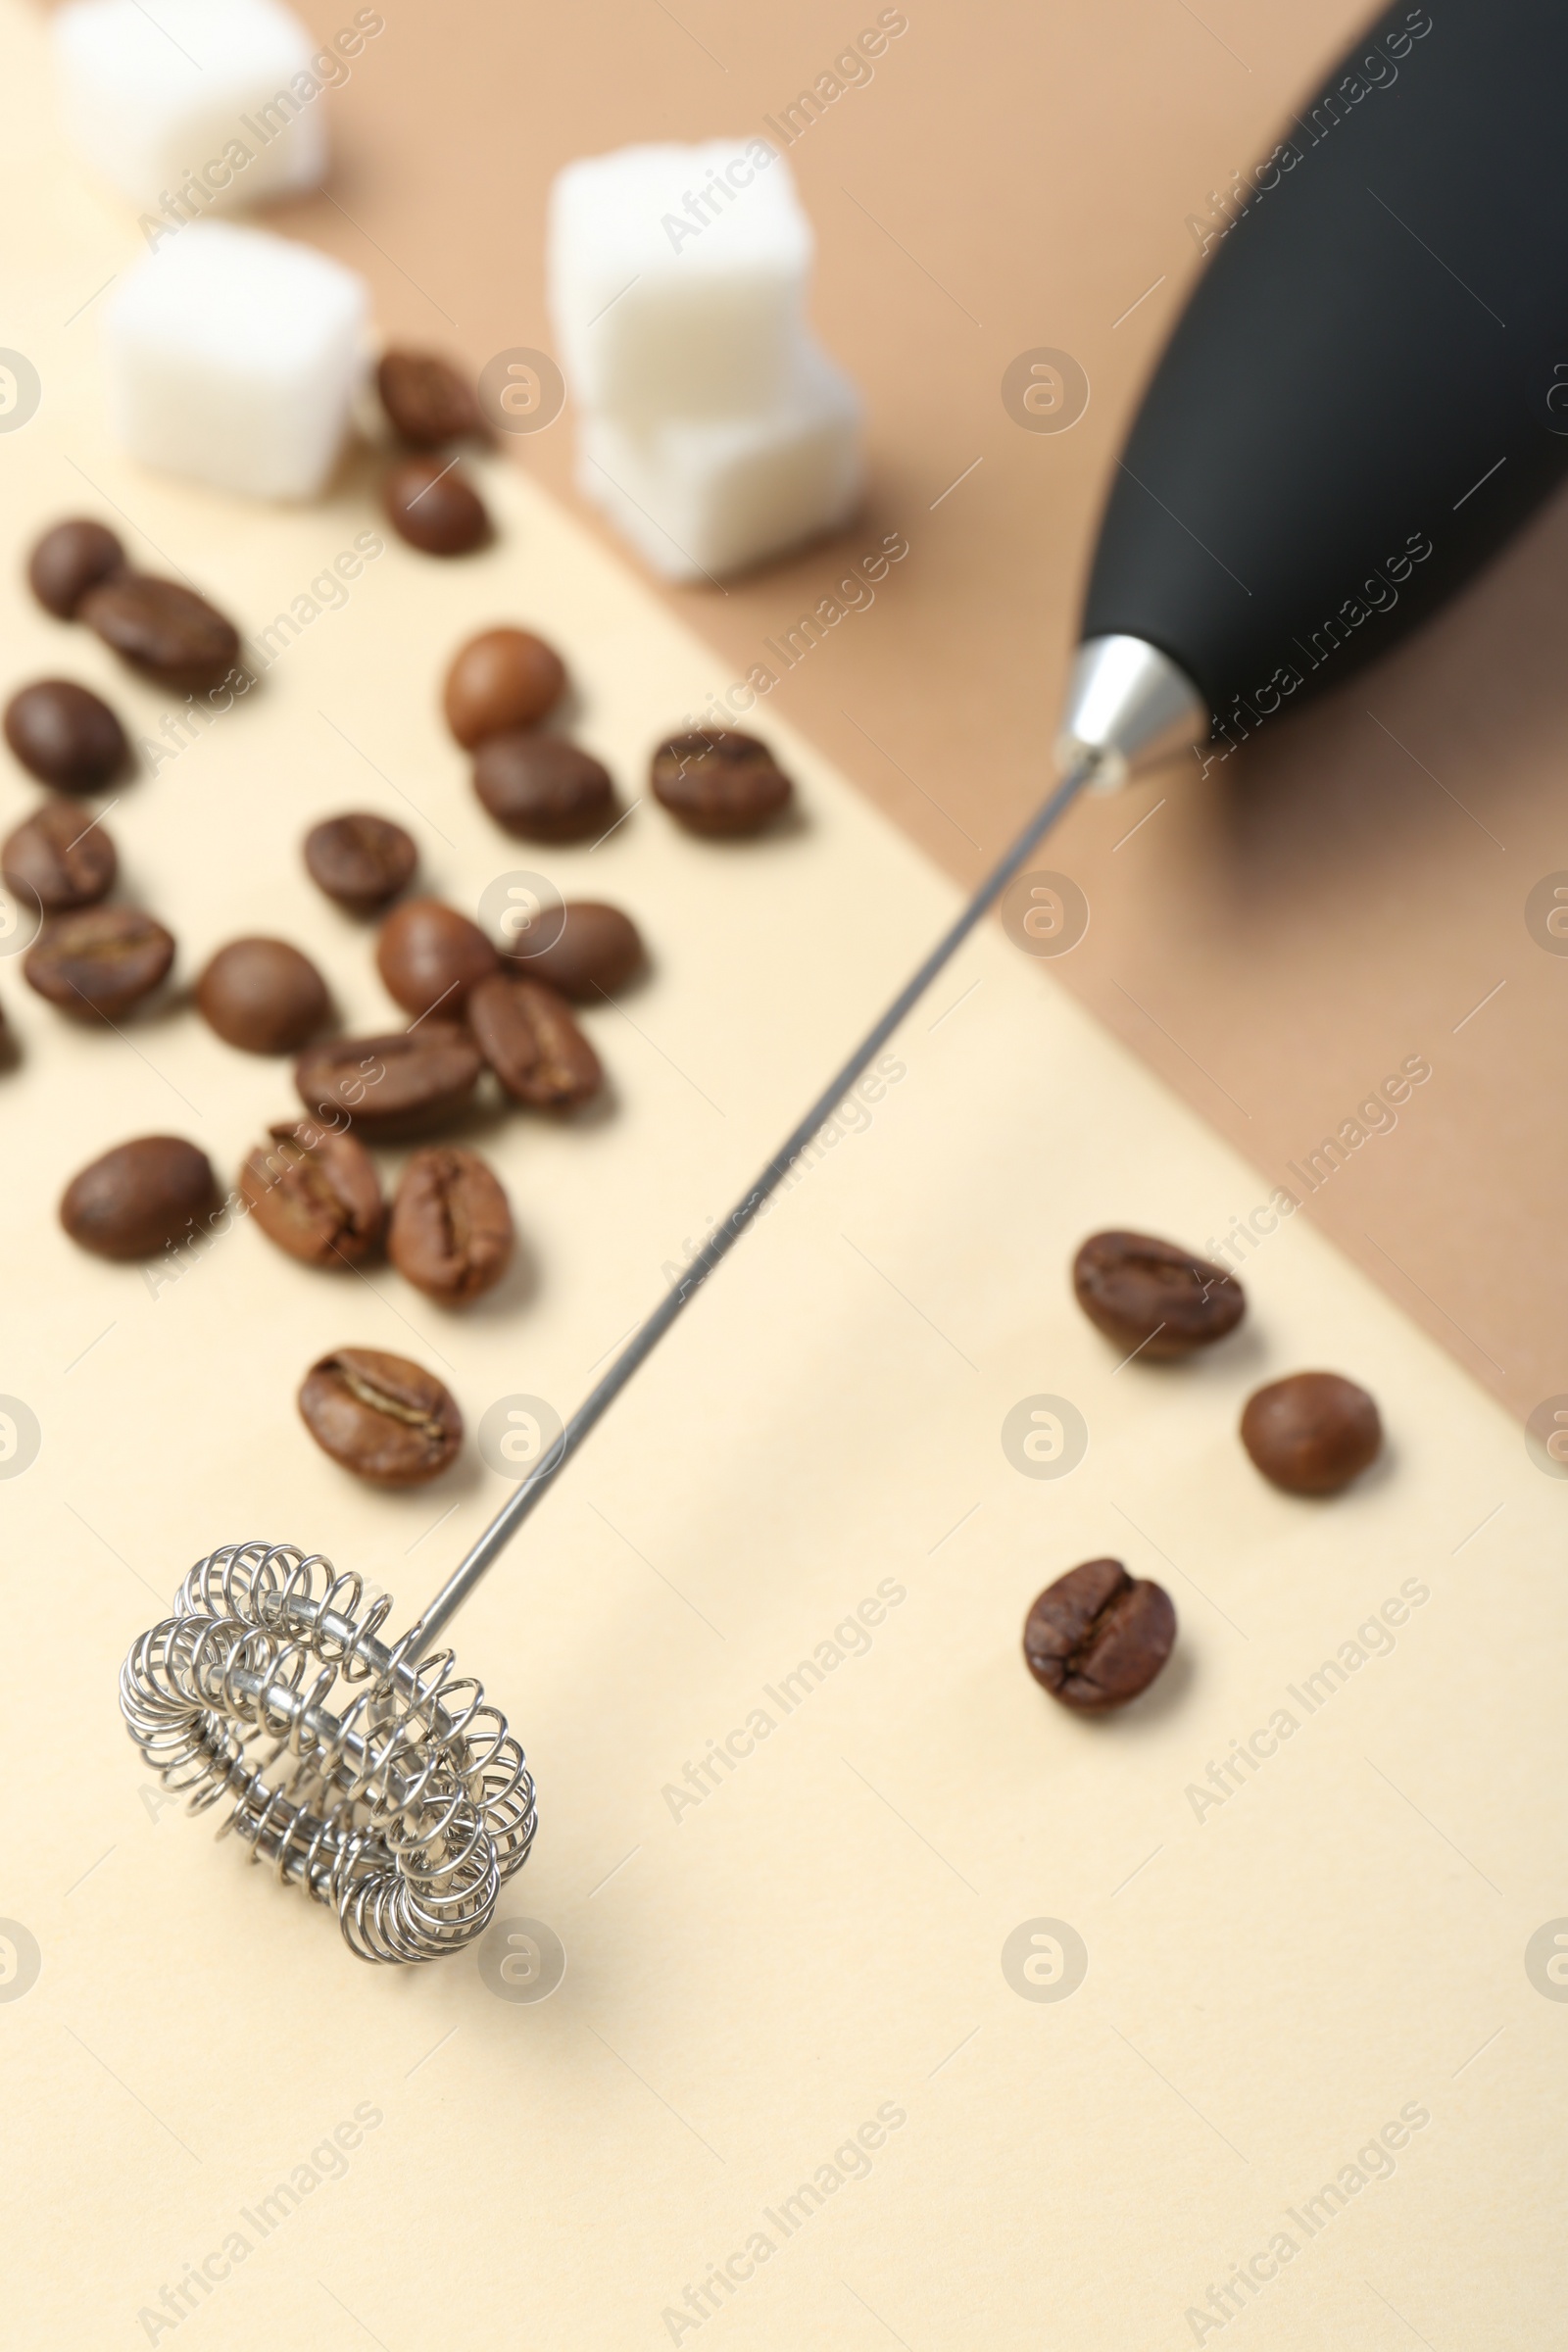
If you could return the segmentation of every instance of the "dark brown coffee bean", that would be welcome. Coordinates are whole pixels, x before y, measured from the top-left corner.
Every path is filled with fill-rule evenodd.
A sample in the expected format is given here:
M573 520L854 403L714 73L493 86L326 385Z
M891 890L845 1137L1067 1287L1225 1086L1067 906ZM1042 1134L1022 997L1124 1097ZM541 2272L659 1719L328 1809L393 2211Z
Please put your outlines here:
M404 1488L433 1479L450 1466L462 1446L463 1425L457 1404L442 1383L412 1360L377 1350L348 1348L334 1350L314 1364L299 1392L299 1410L313 1438L339 1465L371 1484Z
M385 1209L374 1166L363 1145L351 1134L327 1130L313 1122L273 1124L268 1143L253 1150L240 1174L238 1191L264 1233L286 1252L309 1263L330 1266L360 1263L377 1248L384 1230Z
M76 614L129 664L161 681L191 688L210 687L223 679L239 661L240 640L232 624L200 595L179 583L127 570L87 592Z
M472 1097L482 1066L479 1051L466 1029L453 1022L426 1020L414 1031L333 1041L307 1050L295 1065L295 1083L308 1111L338 1130L350 1125L371 1140L426 1131L464 1108Z
M432 454L407 458L393 466L384 483L383 502L389 520L402 539L421 551L443 558L469 553L489 538L492 526L483 502L458 465Z
M532 727L561 700L567 678L561 658L541 638L521 629L505 625L484 632L465 644L451 662L444 688L444 710L451 731L459 743L470 751L491 736Z
M609 771L587 752L560 737L536 731L516 730L488 737L478 746L473 764L474 790L491 816L517 837L550 842L573 841L602 832L614 821L614 791Z
M376 814L352 812L318 823L305 837L304 858L308 872L324 894L356 913L376 912L404 888L413 875L416 860L416 843L402 827Z
M195 1146L177 1137L150 1136L123 1143L83 1168L71 1182L60 1201L60 1221L72 1239L94 1253L114 1259L147 1258L206 1225L217 1205L217 1189L211 1162Z
M479 983L469 994L466 1017L485 1059L509 1094L530 1107L568 1108L588 1100L603 1086L603 1071L595 1051L578 1028L564 1000L553 989L540 983L496 975Z
M72 801L47 801L10 834L0 851L0 875L18 901L53 913L92 905L105 897L115 881L118 861L114 845L107 831Z
M195 995L199 1010L220 1039L242 1050L259 1054L295 1052L319 1030L330 1016L331 1006L326 985L311 960L287 942L266 938L245 938L227 944L214 955L197 981Z
M664 807L691 832L713 837L733 837L755 833L774 819L791 799L792 785L761 742L742 732L722 729L698 729L670 738L654 753L651 773L652 790Z
M95 906L49 918L24 960L24 978L37 993L69 1012L115 1017L154 991L167 975L176 951L173 937L152 917L132 906Z
M20 690L7 705L4 720L5 737L16 758L39 780L65 790L86 792L99 790L124 766L129 750L119 717L98 696L71 680L39 680Z
M1273 1483L1291 1493L1319 1495L1338 1493L1369 1465L1382 1448L1382 1426L1376 1402L1366 1391L1345 1377L1329 1372L1301 1372L1255 1391L1246 1404L1239 1427L1243 1443L1255 1467Z
M408 1163L395 1195L388 1236L388 1254L400 1274L429 1296L450 1305L468 1301L495 1287L512 1259L514 1238L506 1193L484 1160L469 1151L434 1147L415 1153Z
M1164 1240L1123 1231L1106 1231L1091 1236L1079 1249L1072 1268L1075 1297L1086 1315L1114 1345L1147 1360L1179 1358L1222 1339L1242 1321L1246 1306L1245 1292L1232 1274Z
M124 567L123 548L113 532L95 520L72 517L52 527L36 542L27 566L28 583L38 603L59 619L73 619L86 591Z
M1102 1712L1135 1698L1152 1684L1170 1655L1176 1633L1176 1614L1167 1592L1154 1582L1131 1579L1121 1561L1102 1557L1076 1566L1037 1595L1026 1620L1022 1644L1029 1671L1058 1701L1081 1712Z
M470 987L497 968L496 951L475 924L456 909L435 899L406 901L386 918L377 937L376 961L382 980L397 1003L416 1016L439 1007L446 1018L458 1018Z
M503 959L503 969L543 982L573 1001L594 1003L618 989L645 960L642 940L630 918L614 906L591 902L571 902L563 906L561 927L548 946L533 954Z
M389 420L404 440L418 448L432 448L450 440L466 437L488 437L474 387L441 356L427 352L392 347L383 355L376 371L377 390Z

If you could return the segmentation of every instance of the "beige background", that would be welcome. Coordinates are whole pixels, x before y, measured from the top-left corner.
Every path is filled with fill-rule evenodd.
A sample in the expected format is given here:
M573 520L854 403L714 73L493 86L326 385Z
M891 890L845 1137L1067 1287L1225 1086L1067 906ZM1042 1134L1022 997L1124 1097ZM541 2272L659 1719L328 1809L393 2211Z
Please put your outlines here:
M541 2007L498 2001L470 1957L425 1973L361 1970L319 1915L161 1802L124 1740L112 1696L120 1658L198 1550L260 1531L320 1546L418 1605L505 1491L472 1451L445 1486L400 1498L362 1492L310 1447L290 1400L310 1357L346 1341L407 1348L445 1374L469 1419L518 1390L566 1405L957 899L782 713L769 725L802 782L801 827L737 852L690 843L644 806L605 848L539 858L565 890L603 890L647 925L655 975L591 1025L614 1079L610 1110L569 1130L519 1117L476 1129L509 1186L533 1264L472 1315L448 1319L396 1280L314 1277L242 1227L164 1287L74 1252L53 1221L62 1182L107 1142L154 1128L191 1134L227 1169L290 1098L284 1070L226 1051L177 1003L110 1037L74 1028L0 970L12 1025L4 1375L44 1431L37 1461L0 1489L8 1542L0 1913L37 1939L43 1973L0 2017L8 2146L7 2342L58 2352L147 2342L141 2313L366 2101L384 2122L172 2334L237 2351L667 2344L666 2308L761 2227L777 2251L698 2336L722 2347L1162 2347L1193 2342L1187 2309L1284 2227L1301 2249L1226 2342L1390 2352L1416 2332L1439 2352L1548 2343L1560 2313L1561 2008L1526 1981L1526 1938L1563 1912L1560 1503L1503 1412L1300 1217L1260 1252L1244 1334L1201 1365L1122 1369L1072 1309L1063 1268L1084 1230L1113 1219L1202 1237L1258 1200L1267 1180L989 928L899 1041L905 1072L708 1290L461 1623L460 1652L514 1717L540 1780L544 1828L503 1914L548 1922L569 1955L564 1983ZM347 803L409 820L432 886L466 905L521 859L480 813L433 704L448 648L497 613L546 627L572 663L581 733L632 786L650 742L726 669L523 475L497 460L487 475L503 536L471 565L437 567L394 544L208 739L126 788L111 818L131 889L172 921L187 979L212 944L259 921L311 944L353 1022L385 1016L365 934L321 906L295 861L305 822ZM14 236L8 318L49 388L38 417L0 445L14 543L66 507L119 510L137 557L181 564L254 629L374 519L367 466L318 510L279 515L151 480L105 445L87 298L134 252L134 229L54 152L31 20L0 10L0 153ZM1015 1654L1023 1609L1049 1576L1106 1547L1171 1587L1181 1650L1148 1704L1099 1726L1053 1709ZM1303 1362L1343 1365L1383 1399L1390 1454L1350 1496L1315 1508L1262 1487L1232 1435L1250 1387ZM678 1823L662 1791L889 1577L905 1591L875 1638ZM1186 1791L1411 1578L1430 1597L1253 1779L1200 1821ZM0 582L0 686L66 665L151 731L163 702L26 604L13 564ZM1019 1477L999 1444L1005 1413L1042 1392L1069 1396L1090 1426L1088 1458L1059 1484ZM1005 1937L1040 1917L1069 1921L1089 1947L1088 1980L1060 2005L1020 2000L999 1966ZM1409 2102L1432 2120L1317 2237L1286 2220ZM887 2101L907 2121L794 2237L763 2219ZM0 825L35 798L15 769L0 777Z

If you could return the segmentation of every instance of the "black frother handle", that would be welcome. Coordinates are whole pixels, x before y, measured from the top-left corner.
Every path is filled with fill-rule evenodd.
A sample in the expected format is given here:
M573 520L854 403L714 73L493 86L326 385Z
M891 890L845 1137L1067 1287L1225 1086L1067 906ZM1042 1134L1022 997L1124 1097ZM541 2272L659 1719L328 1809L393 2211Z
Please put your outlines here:
M1335 684L1395 642L1451 593L1521 524L1568 469L1568 208L1561 151L1568 112L1568 7L1563 0L1437 0L1381 16L1291 123L1249 205L1217 246L1156 369L1116 470L1087 595L1083 636L1125 633L1158 646L1199 685L1224 729L1243 731L1311 689Z

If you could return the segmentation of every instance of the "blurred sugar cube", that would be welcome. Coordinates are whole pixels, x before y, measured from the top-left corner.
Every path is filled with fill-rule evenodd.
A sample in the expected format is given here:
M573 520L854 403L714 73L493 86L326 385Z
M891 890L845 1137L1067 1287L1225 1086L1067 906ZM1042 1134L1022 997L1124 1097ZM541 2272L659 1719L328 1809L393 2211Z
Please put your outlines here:
M128 452L148 466L263 499L309 499L322 488L334 465L365 366L368 296L360 276L310 248L257 228L196 220L135 266L111 296L105 320L111 420Z

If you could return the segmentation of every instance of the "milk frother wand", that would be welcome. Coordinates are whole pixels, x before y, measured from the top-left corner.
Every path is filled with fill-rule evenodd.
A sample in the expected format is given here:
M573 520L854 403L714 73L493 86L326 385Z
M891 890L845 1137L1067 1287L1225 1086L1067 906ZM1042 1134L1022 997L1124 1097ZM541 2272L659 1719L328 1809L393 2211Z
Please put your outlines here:
M452 1617L592 1428L939 972L1084 788L1114 789L1134 768L1209 738L1208 760L1391 645L1469 578L1556 485L1568 465L1568 221L1553 157L1568 88L1568 16L1546 0L1444 0L1438 15L1396 6L1371 26L1236 199L1236 217L1170 339L1119 461L1088 586L1083 633L1056 753L1061 781L942 939L520 1484L419 1619L392 1645L379 1639L394 1602L317 1555L263 1542L222 1547L189 1571L168 1618L138 1640L122 1670L122 1710L145 1760L198 1811L229 1801L224 1824L288 1882L336 1910L349 1948L368 1961L428 1961L473 1941L490 1922L501 1886L525 1861L537 1826L533 1784L519 1743L440 1640Z

